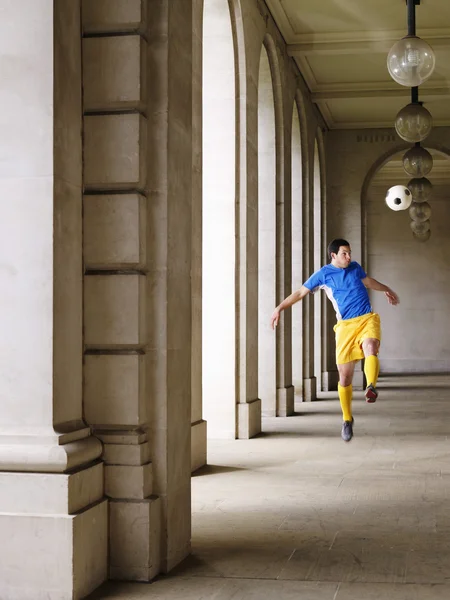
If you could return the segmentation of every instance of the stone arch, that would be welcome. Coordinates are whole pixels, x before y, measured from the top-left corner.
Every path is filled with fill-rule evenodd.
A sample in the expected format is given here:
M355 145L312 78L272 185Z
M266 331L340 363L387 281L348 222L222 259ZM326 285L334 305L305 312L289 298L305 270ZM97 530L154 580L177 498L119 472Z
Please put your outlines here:
M326 260L326 208L325 161L324 142L321 129L318 127L315 132L312 177L313 175L313 196L312 200L313 220L313 270L317 271L321 268ZM322 389L323 374L326 370L326 317L326 302L323 294L317 294L313 296L314 308L314 374L316 378L317 391Z
M236 87L236 22L234 13L229 9L236 5L225 0L205 0L203 4L203 88L202 207L202 349L202 378L203 412L207 421L210 437L234 439L236 434L236 233L237 143L238 139L236 101L238 95ZM222 293L217 295L217 289L221 289ZM221 59L217 63L217 53ZM218 312L222 318L217 319Z
M275 118L276 151L277 167L277 196L279 190L282 194L283 185L282 185L284 173L284 127L283 104L283 93L280 68L276 45L273 38L270 34L266 33L263 42L265 48L268 56L272 79L272 85L274 98Z
M369 169L363 182L361 190L361 240L362 258L363 264L367 265L367 197L368 189L374 176L392 157L398 153L409 149L412 145L405 142L400 142L381 155L372 165ZM450 159L450 149L442 144L433 141L424 145L424 147L432 149L436 151Z

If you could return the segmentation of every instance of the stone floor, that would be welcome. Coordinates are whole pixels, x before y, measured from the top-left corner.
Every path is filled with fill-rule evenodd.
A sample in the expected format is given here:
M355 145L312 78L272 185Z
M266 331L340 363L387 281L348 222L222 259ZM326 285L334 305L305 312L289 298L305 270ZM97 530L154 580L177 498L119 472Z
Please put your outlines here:
M381 378L380 397L376 404L368 405L363 401L362 392L357 392L354 403L355 437L348 445L340 440L340 409L335 395L327 394L318 402L298 405L298 415L288 418L264 421L264 435L249 441L219 441L209 443L209 465L193 476L193 553L177 571L150 584L108 583L93 596L97 600L273 600L449 600L450 593L450 377L436 376Z

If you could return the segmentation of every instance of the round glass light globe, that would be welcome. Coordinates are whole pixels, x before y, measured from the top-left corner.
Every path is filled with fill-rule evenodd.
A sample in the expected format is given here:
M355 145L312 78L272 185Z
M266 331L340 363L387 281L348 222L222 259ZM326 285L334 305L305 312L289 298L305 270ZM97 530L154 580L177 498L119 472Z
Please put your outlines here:
M408 150L403 157L403 167L407 174L416 177L424 177L431 171L433 164L433 159L430 153L425 149L420 146L415 146Z
M428 202L424 202L418 203L413 201L409 209L409 214L412 220L419 222L423 222L429 220L431 213L431 207Z
M432 190L432 184L427 178L423 177L421 178L417 178L411 179L407 185L412 194L414 202L418 203L425 202L430 198Z
M429 231L430 229L430 221L428 220L422 222L414 221L414 220L410 222L410 226L413 233L417 235L422 235Z
M422 141L428 136L432 128L432 117L429 111L420 104L418 103L410 103L400 110L396 117L395 126L397 133L403 140L413 143Z
M388 54L387 61L387 68L392 78L401 85L408 87L414 87L418 86L427 80L433 72L435 67L435 55L430 45L419 37L410 35L403 38L394 44Z
M431 230L429 229L428 231L422 234L417 234L413 232L413 236L416 241L420 242L424 242L428 241L431 235Z

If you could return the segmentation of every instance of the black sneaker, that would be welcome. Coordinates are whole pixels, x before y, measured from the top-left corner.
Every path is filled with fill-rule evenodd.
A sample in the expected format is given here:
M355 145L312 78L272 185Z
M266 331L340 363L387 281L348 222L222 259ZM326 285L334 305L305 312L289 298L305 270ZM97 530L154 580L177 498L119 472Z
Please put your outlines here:
M344 421L342 426L341 435L342 439L346 442L348 442L352 439L353 435L353 425L354 421L353 416L351 421Z
M371 384L366 388L365 396L367 404L368 403L373 403L377 400L378 394L378 393L375 387Z

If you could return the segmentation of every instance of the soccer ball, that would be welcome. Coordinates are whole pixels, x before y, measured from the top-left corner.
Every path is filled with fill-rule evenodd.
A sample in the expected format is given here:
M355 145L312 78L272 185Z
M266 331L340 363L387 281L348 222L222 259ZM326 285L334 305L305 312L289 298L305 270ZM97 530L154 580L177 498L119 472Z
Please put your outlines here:
M409 208L411 204L412 200L412 194L410 190L405 186L401 185L397 185L392 187L387 191L386 198L386 203L389 208L395 211L405 210Z

